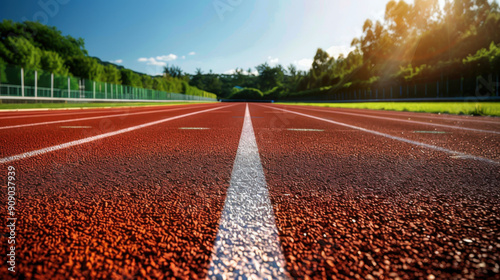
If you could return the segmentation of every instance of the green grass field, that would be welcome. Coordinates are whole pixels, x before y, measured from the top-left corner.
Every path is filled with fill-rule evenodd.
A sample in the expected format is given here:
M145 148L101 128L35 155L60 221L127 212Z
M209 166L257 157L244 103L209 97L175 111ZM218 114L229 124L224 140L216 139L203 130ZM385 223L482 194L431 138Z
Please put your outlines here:
M326 107L337 108L351 108L364 109L385 110L400 111L419 112L438 113L449 114L466 115L489 116L500 116L500 102L484 102L480 103L476 102L372 102L370 103L281 103L279 104L296 105L302 105Z
M113 107L120 107L143 106L153 106L176 105L189 104L208 103L206 102L151 102L149 103L40 103L18 104L0 104L0 110L13 109L53 109L76 108L90 108Z

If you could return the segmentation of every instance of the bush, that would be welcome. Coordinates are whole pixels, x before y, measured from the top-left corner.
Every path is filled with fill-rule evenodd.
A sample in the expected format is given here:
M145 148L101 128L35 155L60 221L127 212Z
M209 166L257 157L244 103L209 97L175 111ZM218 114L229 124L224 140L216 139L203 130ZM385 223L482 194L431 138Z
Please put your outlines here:
M259 90L254 88L246 88L237 92L236 92L229 97L231 99L254 100L258 100L263 99L264 94Z

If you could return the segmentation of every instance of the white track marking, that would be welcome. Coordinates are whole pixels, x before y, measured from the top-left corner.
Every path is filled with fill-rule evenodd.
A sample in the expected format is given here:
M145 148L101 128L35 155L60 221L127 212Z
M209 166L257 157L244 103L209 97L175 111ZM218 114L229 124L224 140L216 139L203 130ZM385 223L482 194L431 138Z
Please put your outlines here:
M492 121L480 119L474 119L466 118L467 114L463 117L454 117L458 115L442 114L441 113L441 117L437 117L425 115L422 114L436 114L438 113L415 112L395 111L387 110L365 109L360 110L366 110L370 111L370 113L378 115L394 115L411 117L432 119L452 121L460 121L477 122L484 123L499 124L499 121ZM338 108L336 109L357 110L352 108ZM329 108L335 108L334 106ZM470 117L473 118L475 117Z
M342 126L381 136L395 140L430 149L450 154L453 156L458 156L464 159L471 159L486 162L492 164L500 165L500 162L486 158L467 154L460 152L428 144L403 138L380 132L368 129L335 121L302 113L288 110L287 109L270 107L261 105L261 106L274 109L280 111L282 111L302 116Z
M60 128L71 129L71 128L76 129L83 129L92 128L92 126L60 126Z
M423 122L419 121L406 120L394 118L385 117L369 115L361 114L351 113L336 111L327 110L323 110L308 108L302 108L306 110L307 110L337 114L349 115L369 118L380 119L399 122L403 122L424 125L439 127L442 127L454 129L465 130L477 132L497 134L500 134L500 132L496 131L477 129L462 127L450 125Z
M296 128L289 128L286 130L292 131L309 132L321 132L325 130L321 129L312 129Z
M72 119L54 121L35 123L16 125L0 127L0 130L27 127L34 126L47 125L59 123L82 121L92 120L105 118L124 117L136 115L155 113L162 112L179 111L177 110L191 109L188 107L184 107L182 108L173 108L160 110L140 112L110 115L91 117Z
M415 131L412 133L423 134L446 134L446 132L442 131Z
M62 116L78 115L85 114L94 114L103 113L102 111L82 112L76 112L72 111L67 113L53 114L48 114L28 115L11 116L5 117L0 117L0 120L7 119L29 118L42 117Z
M288 279L289 277L285 269L285 262L275 222L273 210L268 194L267 186L262 166L247 104L242 132L233 169L230 183L213 252L208 275L208 279Z
M105 138L121 134L143 128L178 119L194 115L212 111L236 105L230 105L222 107L215 108L194 112L172 117L167 118L160 120L151 122L144 124L131 127L107 133L86 138L65 143L41 149L20 154L3 158L0 159L0 164L10 163L11 162L43 154L63 149L91 142Z
M47 111L47 114L29 115L17 115L2 117L0 115L0 120L7 119L29 118L40 117L66 116L77 115L88 114L92 114L107 113L104 110L112 109L118 111L129 111L132 107L100 107L102 108L92 108L84 109L78 108L74 109L70 108L53 110L55 111L66 110L71 110L71 111L63 113L49 114L52 112ZM142 106L140 107L134 107L132 108L161 107L159 106ZM79 112L75 112L75 110L80 110ZM200 107L197 105L193 105L193 106ZM90 110L97 110L95 111L88 111ZM202 105L208 105L206 104L199 104Z
M211 128L201 127L181 127L178 129L183 130L207 130Z

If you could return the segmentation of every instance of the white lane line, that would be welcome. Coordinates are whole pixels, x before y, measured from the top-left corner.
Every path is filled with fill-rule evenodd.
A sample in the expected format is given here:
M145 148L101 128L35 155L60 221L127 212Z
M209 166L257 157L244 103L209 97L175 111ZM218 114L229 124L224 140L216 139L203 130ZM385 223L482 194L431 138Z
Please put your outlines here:
M60 126L60 128L71 129L81 129L92 128L92 126Z
M447 153L453 156L458 156L464 159L471 159L481 161L492 164L500 165L500 162L486 158L467 154L460 152L432 145L395 136L388 134L360 127L339 122L310 115L281 108L277 108L268 106L260 105L261 106L274 109L279 111L279 110L298 115L314 119L319 120L338 125L351 128L380 136L407 143L414 145L419 146L438 151Z
M129 113L110 115L91 117L72 119L54 121L34 123L17 125L8 126L0 127L0 130L27 127L53 124L70 122L83 121L99 119L108 118L120 117L124 117L136 115L146 114L162 112L176 111L185 109L189 109L188 107L184 107L182 108L166 109L160 110L140 112L133 113Z
M352 113L342 112L337 111L323 110L309 108L305 108L303 109L314 111L331 113L335 114L339 114L356 116L370 118L387 120L391 121L411 123L416 124L432 126L439 127L444 127L454 129L466 130L470 131L479 132L485 133L500 134L500 132L496 131L477 129L442 124L422 122L418 121L406 120L394 118L385 117L369 115Z
M224 207L208 273L208 279L289 279L288 274L285 269L285 262L275 222L273 209L269 198L267 186L260 158L249 111L247 103L242 132Z
M178 129L183 130L208 130L211 128L201 127L181 127Z
M236 105L230 105L222 107L215 108L194 112L172 117L171 117L156 121L119 130L103 134L90 137L61 144L41 149L20 154L3 158L0 159L0 164L8 163L19 160L55 151L91 142L105 138L121 134L143 128L178 119L203 113L221 109Z
M292 131L309 132L321 132L325 130L321 129L312 129L296 128L289 128L286 130Z
M423 114L437 114L435 113L417 112L409 113L409 114L402 111L398 111L369 109L360 109L363 110L369 110L371 114L381 115L385 115L394 116L394 115L410 117L418 118L431 119L443 120L452 121L462 121L475 122L484 123L499 124L499 121L492 121L480 119L470 119L475 117L468 118L464 117L453 117L458 115L444 114L438 114L442 117L437 117L425 115ZM348 109L346 108L337 108L340 109ZM497 118L496 116L491 118ZM333 106L329 108L334 108ZM350 108L349 108L351 110L355 110Z
M21 115L17 116L13 115L14 116L1 117L0 115L0 120L7 119L31 118L38 117L42 117L65 116L77 115L88 114L93 114L106 113L106 110L109 111L108 109L112 109L118 111L127 111L133 108L129 107L101 107L99 108L86 109L76 108L75 110L81 110L81 112L74 112L74 110L66 113L45 114L31 115ZM136 108L158 107L160 106L145 106L143 107L133 107ZM71 108L67 108L65 109L60 109L63 110L71 110ZM87 110L92 110L94 109L97 111L89 111ZM206 104L199 104L202 105L208 105ZM199 108L199 105L195 106ZM194 107L195 105L192 105Z
M48 114L28 115L11 116L5 117L0 117L0 120L7 119L29 118L42 117L62 116L66 116L86 114L95 114L102 113L102 111L82 112L75 112L73 111L69 113L52 114Z
M446 132L442 131L415 131L412 133L423 134L446 134Z

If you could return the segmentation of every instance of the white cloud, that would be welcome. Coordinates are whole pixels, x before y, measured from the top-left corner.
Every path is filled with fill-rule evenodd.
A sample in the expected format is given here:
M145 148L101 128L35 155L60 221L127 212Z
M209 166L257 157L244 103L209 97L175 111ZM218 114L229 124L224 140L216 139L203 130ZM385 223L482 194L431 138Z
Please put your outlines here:
M194 56L192 55L196 55L196 52L192 51L194 52L190 52L189 55Z
M110 61L112 63L119 64L123 63L123 60L121 59L116 59L118 60Z
M183 59L184 59L187 57L185 56L180 57Z
M349 53L350 52L354 50L354 48L346 45L341 45L337 46L332 46L325 51L330 55L330 56L335 58L336 60L340 54L343 54L345 58Z
M177 59L178 57L178 56L174 54L170 54L168 55L158 56L157 55L156 60L161 61L172 61Z
M313 59L306 58L302 58L304 59L297 60L292 63L295 64L298 70L306 71L310 70L311 67L313 62Z
M145 62L148 64L146 65L160 66L162 67L167 65L167 63L166 62L175 60L179 57L177 55L173 54L168 54L170 55L165 55L153 57L146 58L144 57L138 59L139 62Z
M270 66L274 66L278 64L279 63L279 59L278 58L274 58L270 56L268 58L268 63Z
M166 66L166 62L160 61L152 57L150 58L139 58L138 61L141 62L147 62L147 65L162 66Z

